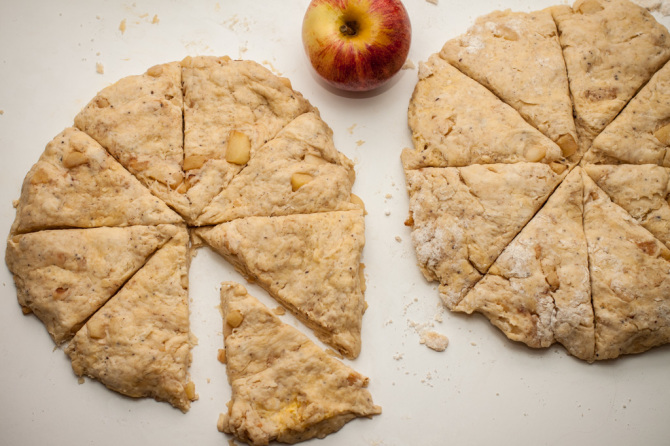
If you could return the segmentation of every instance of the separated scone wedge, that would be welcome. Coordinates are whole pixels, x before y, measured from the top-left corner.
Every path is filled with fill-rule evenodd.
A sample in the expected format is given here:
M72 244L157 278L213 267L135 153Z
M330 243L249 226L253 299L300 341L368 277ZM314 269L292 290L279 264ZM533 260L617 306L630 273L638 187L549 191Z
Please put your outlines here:
M615 117L635 94L670 57L670 33L643 8L627 0L577 0L572 7L560 6L550 8L559 32L559 39L563 49L575 114L575 122L580 140L581 151L588 147L594 139Z
M580 168L576 168L566 178L543 207L504 250L486 274L453 310L469 313L476 311L482 313L509 338L535 348L547 347L556 342L561 343L573 356L593 362L595 349L594 326L587 248L583 225L583 182Z
M605 128L595 139L591 148L585 155L584 160L590 163L603 164L654 164L670 168L670 155L668 151L670 144L670 64L666 63L626 106L610 125Z
M282 129L276 137L251 153L245 166L207 206L196 221L196 225L213 225L238 218L252 216L271 216L310 213L357 208L351 201L351 191L355 177L352 161L338 151L333 144L332 131L314 111L299 116Z
M432 55L427 62L419 64L419 79L412 96L408 111L408 121L412 134L414 150L404 148L401 157L405 169L416 169L424 167L457 167L478 164L533 162L554 163L562 160L561 150L558 146L529 124L511 107L503 102L483 86L465 75L436 55Z
M31 169L24 179L20 198L17 203L16 217L11 229L11 234L58 228L88 228L106 226L152 225L164 223L179 223L183 219L141 185L139 181L125 169L94 140L84 133L74 128L67 128L50 142L38 161Z
M670 197L670 168L647 164L643 165L632 165L628 164L616 165L599 165L585 164L584 169L596 183L609 197L612 201L624 209L639 223L662 242L670 248L670 205L668 201Z
M160 248L177 232L177 227L172 225L134 226L129 227L56 230L49 230L11 236L7 242L6 261L14 276L19 304L23 307L25 313L32 312L43 322L55 342L59 344L71 338L90 316L96 311Z
M502 251L540 208L559 183L565 174L556 174L548 165L539 163L517 163L509 164L474 165L460 168L428 168L405 171L410 200L408 225L412 226L412 239L419 265L426 279L439 281L440 296L448 308L454 308L470 289L486 272Z
M561 147L564 157L574 155L578 148L566 69L555 23L549 11L544 10L527 13L507 10L493 12L477 19L475 23L465 34L446 43L440 53L441 57L490 90L520 113L527 121Z
M294 443L312 438L321 438L340 429L347 422L357 417L370 417L381 413L381 408L375 405L367 389L368 379L325 352L295 328L283 323L239 284L225 282L221 289L221 306L223 314L226 368L233 395L226 412L220 415L218 425L220 431L232 434L239 439L253 445L266 445L271 441Z
M356 358L360 352L362 316L365 310L364 282L360 260L365 241L363 211L349 211L302 214L278 217L250 217L195 230L196 234L233 265L241 273L251 281L256 282L304 323L324 342L349 358Z
M588 249L595 324L596 359L611 359L621 355L643 352L655 346L670 342L670 250L637 222L623 209L611 201L587 174L583 176L585 186L584 225Z
M166 401L185 412L196 397L193 383L189 381L188 370L191 360L191 347L195 341L189 329L188 284L188 270L190 258L189 237L186 227L179 227L175 236L153 255L149 260L101 309L96 312L76 334L65 350L70 357L75 375L95 378L111 389L132 397L152 397L161 401Z

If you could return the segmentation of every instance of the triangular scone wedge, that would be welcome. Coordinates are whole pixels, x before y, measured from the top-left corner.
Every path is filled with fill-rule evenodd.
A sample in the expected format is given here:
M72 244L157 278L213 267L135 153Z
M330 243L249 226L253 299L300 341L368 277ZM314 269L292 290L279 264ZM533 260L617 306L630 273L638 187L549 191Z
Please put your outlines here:
M364 283L360 259L365 240L363 211L350 211L304 214L276 217L250 217L196 230L196 234L231 263L241 273L264 288L277 300L314 331L317 337L350 359L357 357L361 347L360 333L363 314L365 310Z
M145 74L126 77L99 92L75 118L75 125L95 139L157 196L186 217L189 211L189 202L183 194L185 190L182 166L184 155L183 149L182 114L183 104L181 82L181 70L178 61L151 67Z
M427 279L440 281L439 294L448 308L455 307L472 286L481 278L502 251L539 209L563 177L552 171L548 165L537 163L475 165L459 168L429 168L405 171L410 201L410 217L407 224L412 225L412 238L419 266Z
M596 359L611 359L621 355L643 352L653 347L670 342L670 250L639 224L624 210L610 200L588 175L584 175L585 192L584 225L588 247L595 323Z
M432 55L426 63L421 63L419 67L419 79L412 96L408 111L408 120L414 144L414 150L404 149L401 158L405 169L415 169L425 167L456 167L474 164L529 162L551 163L562 159L561 149L524 120L516 111L478 83L466 76L436 55Z
M255 151L275 136L281 129L298 116L314 109L300 93L293 90L288 79L278 77L262 66L252 61L231 60L227 57L198 56L181 61L184 92L184 168L189 189L188 193L193 218L197 217L210 202L246 164Z
M276 137L255 151L243 170L237 174L221 193L204 209L203 213L196 221L196 225L211 225L247 216L271 216L320 212L351 209L355 207L351 202L351 191L355 177L353 163L335 148L332 138L332 131L317 114L309 112L301 115L286 126Z
M88 318L122 287L125 281L144 265L147 259L176 233L177 226L162 225L153 227L137 226L118 228L100 228L39 231L10 237L7 244L6 261L13 274L17 289L18 300L25 312L33 312L45 325L55 342L59 344L71 338Z
M602 164L654 164L670 168L670 154L668 150L670 143L670 63L666 63L627 105L609 126L604 129L594 140L591 148L583 158L588 162Z
M627 0L578 0L572 7L560 6L551 9L559 31L559 37L566 63L570 89L573 100L577 130L580 135L580 149L588 148L593 140L618 113L635 94L670 57L670 34L645 9Z
M470 313L477 311L483 314L509 338L535 348L547 347L556 342L561 343L573 356L593 362L595 345L593 312L591 300L587 246L583 226L583 186L580 169L576 168L566 178L543 207L505 249L485 275L453 310Z
M566 69L556 27L550 12L545 10L526 13L507 10L494 12L478 18L473 26L465 34L446 43L440 53L441 57L472 78L486 87L519 112L527 121L560 146L564 156L568 157L576 152L578 147Z
M585 164L584 168L597 185L606 192L612 201L627 211L634 219L666 245L670 248L670 206L668 202L670 198L670 168L653 165L597 165Z
M180 223L182 219L145 188L94 140L84 133L74 128L67 128L50 142L38 161L26 175L17 207L17 214L11 230L13 234L53 228L87 228L105 226L151 225L163 223Z
M132 397L152 397L160 401L166 401L185 412L196 397L193 383L189 381L188 370L191 360L191 347L195 341L189 330L188 285L188 268L191 254L187 229L180 226L175 236L153 255L147 263L97 312L86 323L76 334L65 350L70 357L75 375L95 378L111 389Z
M240 440L253 445L267 445L271 440L291 444L313 438L321 438L340 429L347 422L357 417L370 417L381 413L381 408L373 403L371 395L367 389L368 379L325 352L292 326L283 323L239 284L228 282L221 285L221 304L224 320L224 338L228 379L232 389L232 398L228 405L228 411L220 415L218 425L220 431L232 434Z

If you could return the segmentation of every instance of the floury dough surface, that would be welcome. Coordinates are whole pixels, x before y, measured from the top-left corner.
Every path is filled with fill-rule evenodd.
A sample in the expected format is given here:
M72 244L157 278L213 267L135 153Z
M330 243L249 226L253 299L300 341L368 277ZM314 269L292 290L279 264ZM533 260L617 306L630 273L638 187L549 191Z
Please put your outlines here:
M539 349L560 342L575 357L591 362L644 351L669 342L670 312L664 283L670 279L670 269L663 265L670 239L669 225L667 154L670 143L670 115L666 94L670 65L670 33L645 10L626 0L578 0L573 6L561 5L529 13L498 11L480 17L466 33L445 43L441 51L420 64L419 77L407 113L415 147L401 152L409 197L408 221L419 267L428 281L439 281L439 294L446 306L453 311L482 313L509 338ZM524 129L529 125L540 131L536 135ZM562 151L551 151L550 139Z

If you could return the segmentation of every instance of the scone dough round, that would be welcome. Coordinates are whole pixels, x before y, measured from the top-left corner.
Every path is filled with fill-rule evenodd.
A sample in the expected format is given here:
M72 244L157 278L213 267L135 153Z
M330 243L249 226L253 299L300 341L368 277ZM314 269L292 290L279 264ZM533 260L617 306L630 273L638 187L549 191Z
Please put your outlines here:
M668 88L670 81L670 33L645 10L627 0L579 0L572 6L558 6L530 13L499 11L480 17L466 33L448 42L419 67L419 78L407 112L415 148L401 152L410 201L408 221L419 266L427 280L439 282L439 295L452 311L482 313L509 338L539 349L560 342L570 354L590 362L643 351L670 342L670 237L669 176L670 114Z
M74 125L54 138L25 178L7 244L6 261L15 279L19 303L26 314L33 313L42 320L56 344L64 346L76 375L93 377L111 389L132 397L154 397L186 412L197 395L188 375L194 338L189 329L188 278L190 259L197 244L190 240L196 226L204 233L224 234L214 240L236 253L231 262L251 280L268 284L267 290L332 347L351 359L359 355L362 316L365 308L361 255L365 240L362 202L350 193L355 177L352 161L334 147L332 130L320 118L318 110L285 80L253 61L204 56L153 66L144 74L126 77L99 92L74 119ZM257 233L239 233L229 238L227 226L274 227L272 246L253 238ZM260 249L240 255L234 246L251 244ZM290 289L274 289L278 280L292 284ZM290 264L294 254L303 257L299 265ZM268 259L274 259L273 269L267 269Z

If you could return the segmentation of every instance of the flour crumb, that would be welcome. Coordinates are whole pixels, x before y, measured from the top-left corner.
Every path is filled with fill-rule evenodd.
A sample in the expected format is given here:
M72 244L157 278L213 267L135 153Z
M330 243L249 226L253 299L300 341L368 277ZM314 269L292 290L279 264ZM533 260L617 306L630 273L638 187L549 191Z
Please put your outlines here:
M404 63L401 68L402 70L415 69L416 69L416 66L413 61L408 58Z
M399 236L395 236L395 241L399 243L402 242L402 238Z
M386 216L390 216L391 215L391 211L387 209L384 212L384 213Z
M283 306L277 306L272 310L274 314L279 315L284 315L286 312Z
M159 23L159 19L157 15L154 15L152 20L151 23L153 24L157 24Z
M448 346L449 340L445 335L438 333L434 331L430 331L423 334L420 343L425 345L429 348L436 351L441 352L445 350Z
M96 62L96 72L99 74L104 74L104 68L103 64L98 62L97 64Z
M397 361L399 361L403 359L404 355L403 353L397 353L393 355L393 359Z
M122 32L120 33L124 34L126 30L126 19L123 19L120 23L118 29Z
M429 3L436 5L438 4L438 0L425 0Z
M427 372L426 376L422 379L421 378L421 383L425 384L431 387L433 387L433 384L430 382L433 378L431 372Z

